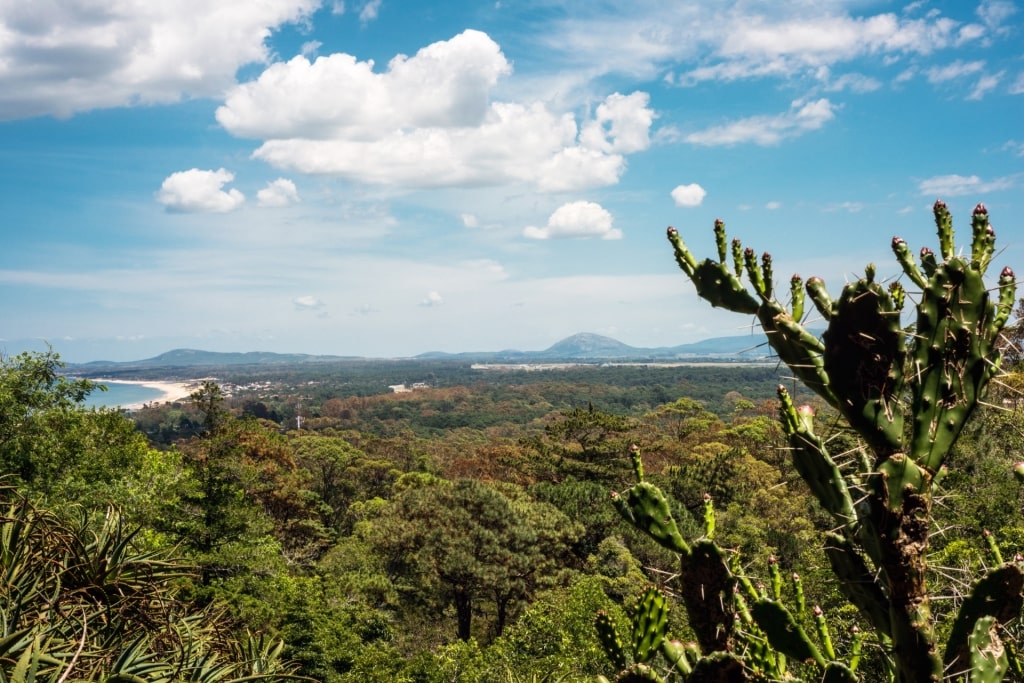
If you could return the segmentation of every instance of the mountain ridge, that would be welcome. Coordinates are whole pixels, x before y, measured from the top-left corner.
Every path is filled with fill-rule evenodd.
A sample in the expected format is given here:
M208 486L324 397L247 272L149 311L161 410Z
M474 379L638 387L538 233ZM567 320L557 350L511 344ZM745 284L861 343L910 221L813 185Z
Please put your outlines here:
M604 361L739 360L748 362L768 359L770 349L754 335L717 337L671 347L644 348L631 346L611 337L592 333L582 332L567 337L540 351L522 351L511 349L493 352L427 352L400 360L453 360L527 363L531 362ZM105 368L156 368L218 366L260 366L296 363L315 363L374 360L387 360L356 356L324 355L254 351L244 352L219 352L182 348L171 350L150 358L133 361L109 361L101 360L67 365L80 370L92 371Z

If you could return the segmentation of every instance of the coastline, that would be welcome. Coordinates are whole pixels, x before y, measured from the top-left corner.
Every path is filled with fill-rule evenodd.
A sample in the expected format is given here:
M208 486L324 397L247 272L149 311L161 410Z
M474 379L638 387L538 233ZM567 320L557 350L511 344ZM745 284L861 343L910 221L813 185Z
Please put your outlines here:
M193 393L200 382L194 380L187 382L182 382L151 380L133 380L94 378L90 380L98 384L128 384L141 386L161 391L162 395L152 399L129 404L120 405L120 409L131 410L137 410L148 404L168 403L182 400L187 398Z

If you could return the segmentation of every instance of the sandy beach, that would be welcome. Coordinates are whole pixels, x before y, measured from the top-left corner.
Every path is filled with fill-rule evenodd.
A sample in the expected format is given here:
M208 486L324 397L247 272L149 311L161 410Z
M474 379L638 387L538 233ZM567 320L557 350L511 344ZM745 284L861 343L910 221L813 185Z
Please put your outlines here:
M133 410L141 409L144 404L155 404L178 401L188 398L196 389L199 383L196 381L182 382L110 379L97 379L91 380L99 384L111 383L120 384L132 384L162 391L162 396L141 402L121 405L122 409Z

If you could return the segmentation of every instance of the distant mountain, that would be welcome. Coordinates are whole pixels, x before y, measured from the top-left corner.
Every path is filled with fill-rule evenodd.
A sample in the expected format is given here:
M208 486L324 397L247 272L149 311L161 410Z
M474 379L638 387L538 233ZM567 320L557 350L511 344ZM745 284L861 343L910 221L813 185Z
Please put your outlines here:
M90 371L107 367L122 369L143 368L161 368L284 364L335 361L356 359L355 357L327 356L304 354L284 354L268 352L214 352L191 349L176 349L148 359L122 362L106 361L95 361L73 366Z
M737 361L755 361L767 359L770 350L760 337L753 334L749 335L714 338L674 347L646 348L633 347L609 337L591 333L579 333L564 339L541 351L506 350L495 352L473 352L455 353L431 352L418 355L413 360L457 360L471 362L513 363L566 362L714 360ZM113 371L230 366L257 366L367 360L363 357L262 352L214 352L191 349L176 349L148 359L126 362L98 361L82 364L68 364L73 368L93 374L106 370Z
M562 340L540 353L546 356L580 358L611 358L635 356L639 350L612 338L591 333L579 333Z
M766 359L770 354L770 350L761 338L755 335L720 337L674 347L645 348L633 347L609 337L590 333L579 333L562 340L542 351L515 351L450 353L432 352L419 355L417 359L454 359L479 362L527 363L531 362L639 361L706 360L757 361Z

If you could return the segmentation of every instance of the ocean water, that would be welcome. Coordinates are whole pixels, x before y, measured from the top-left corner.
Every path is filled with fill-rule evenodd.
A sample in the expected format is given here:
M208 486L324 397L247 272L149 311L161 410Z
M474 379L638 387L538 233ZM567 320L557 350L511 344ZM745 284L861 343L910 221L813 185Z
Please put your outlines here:
M113 408L121 406L157 400L163 396L163 392L154 388L133 384L108 381L100 382L108 388L107 392L93 391L84 402L85 407L106 407Z

